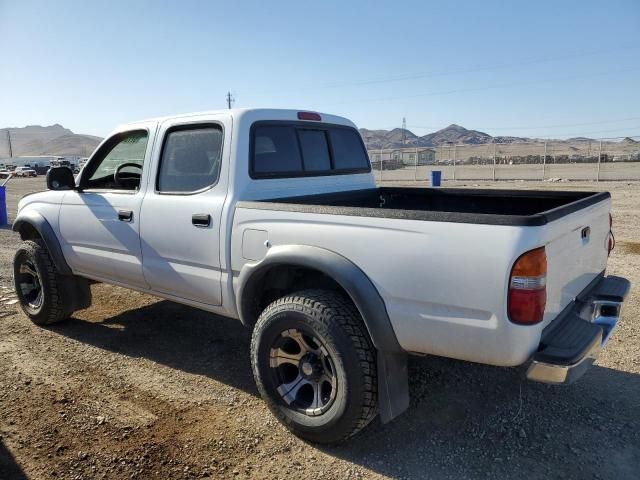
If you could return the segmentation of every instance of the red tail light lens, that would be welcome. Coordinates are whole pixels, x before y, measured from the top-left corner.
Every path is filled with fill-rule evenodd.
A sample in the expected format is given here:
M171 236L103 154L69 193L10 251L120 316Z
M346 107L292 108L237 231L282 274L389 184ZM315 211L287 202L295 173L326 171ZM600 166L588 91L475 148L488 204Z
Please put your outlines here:
M299 112L297 114L297 119L302 120L321 121L321 117L320 114L313 112Z
M509 282L508 303L507 307L509 319L515 323L527 325L535 324L542 321L546 304L546 285L547 263L545 248L541 247L524 254L517 259L512 269Z

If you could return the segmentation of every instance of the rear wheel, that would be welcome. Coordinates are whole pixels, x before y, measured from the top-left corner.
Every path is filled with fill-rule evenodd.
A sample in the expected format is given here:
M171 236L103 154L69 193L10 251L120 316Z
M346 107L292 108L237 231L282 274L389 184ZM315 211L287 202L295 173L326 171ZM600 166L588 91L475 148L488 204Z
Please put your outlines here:
M252 366L259 391L276 417L295 434L307 440L322 443L340 442L355 434L367 425L377 414L377 385L374 349L359 314L349 299L338 293L316 290L305 290L284 297L275 301L264 310L255 327L252 338Z
M62 298L61 279L52 261L46 248L41 240L29 240L21 243L14 257L14 285L21 306L25 314L35 323L39 325L48 325L66 319L70 312L67 312Z

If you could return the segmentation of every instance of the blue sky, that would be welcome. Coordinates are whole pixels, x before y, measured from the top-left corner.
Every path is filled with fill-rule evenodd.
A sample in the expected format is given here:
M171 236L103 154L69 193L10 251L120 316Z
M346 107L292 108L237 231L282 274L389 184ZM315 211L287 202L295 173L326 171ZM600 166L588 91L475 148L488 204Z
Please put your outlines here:
M544 137L640 135L640 1L499 1L423 2L269 1L64 1L0 0L0 127L60 123L76 132L104 136L118 123L165 114L224 108L226 90L232 90L238 107L305 108L345 115L366 128L397 128L406 116L408 128L421 135L454 123L496 135L522 135Z

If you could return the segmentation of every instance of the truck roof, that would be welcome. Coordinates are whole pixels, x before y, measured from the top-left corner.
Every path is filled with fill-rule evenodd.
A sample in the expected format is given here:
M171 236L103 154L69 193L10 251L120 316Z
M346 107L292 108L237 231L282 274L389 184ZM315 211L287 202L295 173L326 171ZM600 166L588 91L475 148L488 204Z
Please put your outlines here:
M237 118L249 116L255 120L298 120L298 112L309 112L318 113L321 117L323 123L331 123L351 126L356 127L353 123L346 118L338 116L307 109L282 109L260 108L234 108L185 113L157 117L121 124L118 128L134 126L141 123L156 122L161 123L168 120L193 117L217 115L218 114L230 114L233 118Z

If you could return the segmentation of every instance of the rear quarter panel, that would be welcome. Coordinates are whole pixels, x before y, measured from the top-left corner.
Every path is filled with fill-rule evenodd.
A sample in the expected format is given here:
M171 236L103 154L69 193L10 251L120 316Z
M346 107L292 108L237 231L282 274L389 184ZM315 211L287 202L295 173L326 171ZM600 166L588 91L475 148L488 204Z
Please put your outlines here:
M311 245L333 251L349 259L368 275L382 296L399 342L405 350L503 366L519 365L526 361L538 345L543 324L524 327L509 323L506 313L507 282L512 264L521 253L544 244L545 227L521 227L420 221L255 209L240 207L235 210L232 232L231 262L235 280L244 264L257 261L266 251L247 239L246 230L254 230L262 245L266 240L271 245Z

